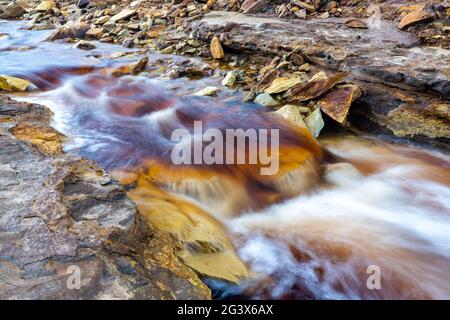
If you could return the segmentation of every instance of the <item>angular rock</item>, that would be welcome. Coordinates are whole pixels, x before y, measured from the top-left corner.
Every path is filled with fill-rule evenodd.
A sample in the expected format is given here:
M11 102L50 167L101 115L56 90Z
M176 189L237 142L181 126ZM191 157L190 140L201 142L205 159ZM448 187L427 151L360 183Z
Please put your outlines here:
M357 83L365 94L353 103L349 116L349 121L353 124L357 123L360 129L369 130L372 132L376 129L401 137L412 138L418 141L426 141L446 150L450 150L450 127L447 119L441 117L437 111L436 106L448 105L448 100L438 98L432 95L418 92L401 90L373 83Z
M230 87L233 86L236 81L236 72L234 71L229 71L221 82L222 85Z
M3 19L13 19L21 17L26 11L25 10L22 6L15 1L13 1L6 5L0 5L0 18Z
M294 4L312 13L316 11L316 8L312 5L308 3L302 1L294 0L293 3Z
M328 76L324 71L321 71L317 73L309 80L309 82L313 82L321 80L325 80L329 77Z
M302 65L298 68L298 71L302 71L306 72L310 70L310 66L309 63L306 63Z
M44 0L46 1L42 1L35 9L35 11L40 12L45 12L50 10L56 7L56 5L54 1L50 0Z
M211 96L216 95L219 90L219 88L212 86L208 86L193 95L198 96Z
M75 39L81 39L85 37L86 33L89 30L90 26L84 23L69 23L54 31L47 39L48 41L52 41L70 38Z
M259 80L256 86L256 90L261 91L270 86L273 81L278 77L281 72L279 70L273 69L269 67L267 70L261 70Z
M161 50L160 53L165 54L170 54L174 52L175 48L175 46L171 45L169 46L168 46Z
M266 7L268 5L269 1L267 0L246 0L242 3L241 7L241 11L242 10L244 14L256 13L260 11Z
M153 184L149 183L149 177L130 177L119 171L120 181L132 183L138 186L129 192L131 199L135 201L147 222L155 229L171 237L178 248L176 252L183 262L202 275L235 283L249 275L246 266L242 263L221 224L207 213L183 198L169 194Z
M80 8L85 8L90 4L91 0L78 0L77 3L77 7Z
M272 98L270 94L266 93L262 93L258 95L255 97L254 102L259 104L265 107L270 107L275 106L278 104L277 101Z
M118 77L125 75L132 74L137 74L143 71L147 65L149 60L148 56L145 56L137 61L137 62L130 63L114 69L110 72L113 76Z
M113 24L121 20L126 19L132 16L136 13L136 10L134 9L126 9L113 16L109 19L108 24Z
M26 91L31 85L31 83L27 80L16 77L9 76L5 75L0 75L0 91L21 92Z
M345 78L349 74L346 72L341 72L325 79L309 82L305 84L299 84L291 88L288 92L289 97L288 98L289 101L293 101L300 102L309 100L320 96L332 88L337 83Z
M285 105L273 113L275 113L281 116L293 124L299 127L304 128L308 128L302 116L298 106L292 105Z
M108 16L101 16L103 17L99 17L96 21L95 19L95 24L100 25L106 24L110 19L110 17Z
M302 10L295 11L294 14L297 18L302 19L306 19L307 13L306 9L300 9Z
M359 19L350 19L345 21L345 25L350 28L356 28L363 29L367 29L368 27L366 23Z
M289 78L281 77L283 78L278 78L274 80L270 86L264 90L265 93L272 94L280 93L288 90L292 87L298 84L302 83L302 80L298 78Z
M144 56L146 57L140 58L138 62L133 65L132 68L131 73L133 74L137 74L143 71L146 67L149 61L149 60L148 56Z
M87 39L98 40L102 37L104 30L103 28L91 28L86 32L85 36Z
M291 53L289 57L289 61L291 61L294 65L298 66L302 66L304 63L304 59L300 54L296 53Z
M419 6L416 10L412 11L402 18L398 26L399 29L403 29L407 27L417 23L431 20L435 17L435 13L426 5L428 4L424 4Z
M305 118L305 122L312 135L317 138L319 135L324 126L324 123L320 109L321 108L317 108L312 112Z
M19 140L24 141L30 144L42 153L46 155L54 155L61 154L62 150L62 144L64 140L64 136L52 128L45 124L27 123L21 123L8 130L13 135Z
M341 124L345 124L348 112L353 101L354 101L362 95L361 89L358 86L349 84L340 86L331 90L327 93L318 101L318 105L322 111L336 121Z
M75 45L75 49L76 48L84 50L92 50L96 48L95 44L91 42L85 41L80 41Z
M39 127L41 131L49 130L50 111L42 106L16 102L4 96L0 97L0 189L0 279L0 295L1 299L209 299L211 293L190 268L183 264L176 255L176 248L171 238L152 228L144 221L136 206L127 196L125 189L92 162L78 157L55 153L50 156L40 152L31 143L20 141L6 129L12 125L21 134L25 132L16 128ZM73 280L80 274L79 282Z

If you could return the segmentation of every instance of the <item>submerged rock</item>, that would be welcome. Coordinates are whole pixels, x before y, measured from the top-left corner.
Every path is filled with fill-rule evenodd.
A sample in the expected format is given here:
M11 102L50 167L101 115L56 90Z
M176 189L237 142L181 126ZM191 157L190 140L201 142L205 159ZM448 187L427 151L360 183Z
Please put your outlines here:
M339 186L345 187L354 185L355 181L359 181L364 178L363 174L355 167L349 163L342 162L338 163L328 164L324 166L324 179L329 183Z
M259 104L265 107L270 107L275 106L278 104L276 100L274 100L270 94L266 93L262 93L258 95L255 97L254 102Z
M135 75L140 73L145 70L146 67L149 61L149 60L148 56L145 56L141 58L136 62L130 63L117 68L111 70L111 74L116 77L120 77L120 76L132 74Z
M52 41L70 38L77 39L81 39L85 37L86 33L90 28L88 24L82 23L69 23L54 31L47 39L47 40Z
M346 121L348 112L353 101L354 101L362 95L361 89L355 85L343 85L331 90L327 93L318 101L318 105L322 111L340 124L344 124Z
M293 124L302 128L308 128L302 116L298 106L292 105L286 105L274 112L277 114L281 116Z

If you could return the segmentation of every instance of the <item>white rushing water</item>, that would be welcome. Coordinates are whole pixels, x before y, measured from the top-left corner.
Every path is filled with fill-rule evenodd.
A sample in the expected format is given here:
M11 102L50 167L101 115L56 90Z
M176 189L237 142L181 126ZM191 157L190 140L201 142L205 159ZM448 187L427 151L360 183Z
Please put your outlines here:
M363 175L354 167L348 164L336 166L328 172L327 179L331 186L272 206L262 211L250 213L227 222L238 239L237 244L241 256L259 276L266 284L268 278L272 278L271 296L275 298L296 296L294 289L305 292L305 297L334 298L424 298L450 299L450 189L448 185L448 170L439 166L430 166L424 161L397 155L391 150L379 147L373 148L353 140L350 154L356 159L371 159L384 163L375 173ZM381 274L381 289L370 290L366 284L371 272L367 273L367 268L373 265L378 266ZM331 149L345 155L339 144ZM441 174L442 181L434 181L433 176ZM446 159L447 167L449 158L439 153L440 160ZM268 295L262 291L255 291L263 297ZM256 287L255 283L249 283L249 288Z

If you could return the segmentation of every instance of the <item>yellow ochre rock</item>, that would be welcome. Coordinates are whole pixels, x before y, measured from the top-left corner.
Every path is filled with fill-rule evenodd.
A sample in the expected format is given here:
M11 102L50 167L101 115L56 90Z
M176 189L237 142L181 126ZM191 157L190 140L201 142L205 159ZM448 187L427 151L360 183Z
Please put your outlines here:
M21 92L26 91L29 87L31 84L30 82L24 79L19 78L6 75L0 75L0 91Z
M211 42L210 47L211 55L216 59L220 59L224 57L224 51L221 44L219 40L216 36L214 36Z

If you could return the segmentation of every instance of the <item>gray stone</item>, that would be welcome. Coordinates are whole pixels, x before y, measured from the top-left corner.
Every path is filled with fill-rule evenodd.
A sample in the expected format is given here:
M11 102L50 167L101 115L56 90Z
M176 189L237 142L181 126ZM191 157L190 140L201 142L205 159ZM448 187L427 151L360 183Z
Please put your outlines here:
M265 93L261 93L255 98L254 102L266 107L270 107L275 106L278 104L272 97L270 94Z

